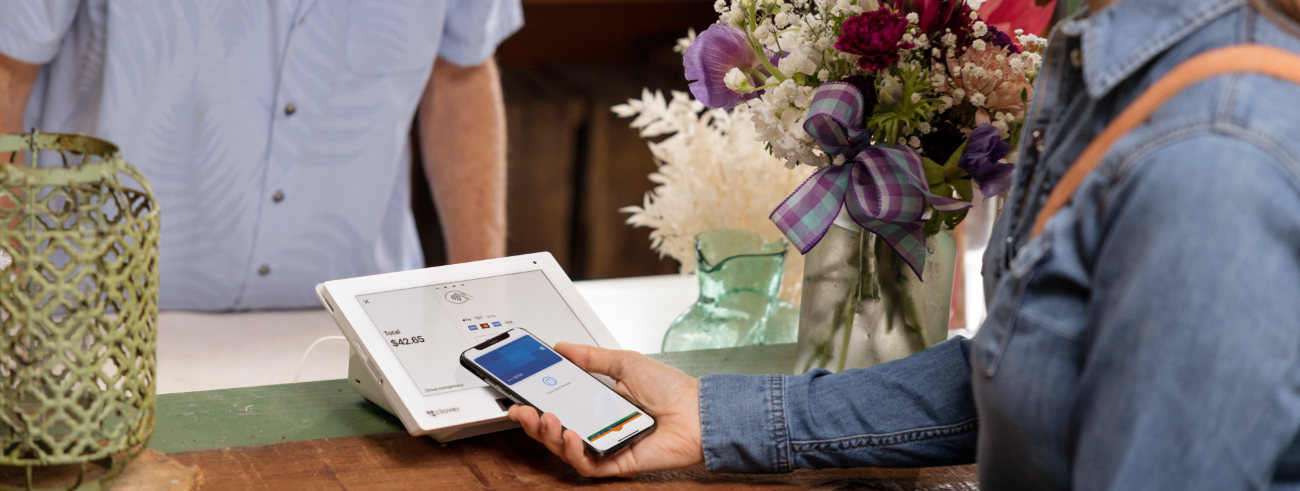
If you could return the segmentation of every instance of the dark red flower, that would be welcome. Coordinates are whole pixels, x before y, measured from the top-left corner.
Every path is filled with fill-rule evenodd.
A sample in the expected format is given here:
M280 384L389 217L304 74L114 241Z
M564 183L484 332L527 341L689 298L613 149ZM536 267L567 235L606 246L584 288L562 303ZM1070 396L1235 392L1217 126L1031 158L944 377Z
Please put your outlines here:
M913 44L901 41L908 24L906 18L900 14L881 9L864 13L846 20L842 28L842 33L835 43L835 48L842 52L859 55L857 66L867 72L875 74L900 58L899 50L913 48Z
M919 18L918 27L936 44L943 35L950 32L957 36L957 45L961 47L965 42L967 32L972 22L970 15L972 11L966 4L965 0L897 0L893 3L897 9L904 13L917 13Z

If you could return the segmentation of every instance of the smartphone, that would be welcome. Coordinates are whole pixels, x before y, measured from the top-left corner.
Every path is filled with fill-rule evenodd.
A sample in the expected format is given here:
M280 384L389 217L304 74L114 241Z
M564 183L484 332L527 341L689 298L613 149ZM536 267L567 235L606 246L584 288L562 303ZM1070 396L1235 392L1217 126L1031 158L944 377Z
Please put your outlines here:
M465 368L517 403L532 406L539 411L555 414L566 429L573 429L583 439L587 452L597 457L605 457L626 448L655 430L657 424L653 418L573 363L559 355L546 344L523 329L515 328L485 341L463 352L459 361Z

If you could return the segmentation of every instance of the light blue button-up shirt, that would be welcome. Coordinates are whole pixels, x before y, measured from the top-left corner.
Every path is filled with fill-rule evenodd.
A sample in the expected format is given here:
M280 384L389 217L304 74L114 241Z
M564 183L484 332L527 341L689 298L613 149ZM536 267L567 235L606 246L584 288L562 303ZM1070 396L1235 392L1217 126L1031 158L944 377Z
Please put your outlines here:
M319 307L312 287L322 281L422 267L423 260L409 204L409 130L436 56L464 66L485 62L499 43L523 24L519 0L189 0L182 2L142 0L3 0L0 4L0 54L44 66L28 105L25 125L47 132L83 133L113 141L150 182L162 211L160 303L163 309L211 310Z

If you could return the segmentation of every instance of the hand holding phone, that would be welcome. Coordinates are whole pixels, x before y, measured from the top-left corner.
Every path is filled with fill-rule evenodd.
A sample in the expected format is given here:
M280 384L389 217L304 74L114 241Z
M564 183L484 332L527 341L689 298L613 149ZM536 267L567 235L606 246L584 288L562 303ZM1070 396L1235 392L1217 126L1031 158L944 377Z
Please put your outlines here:
M575 430L563 428L560 417L551 412L541 415L530 407L516 405L510 409L510 417L520 423L527 434L572 465L581 474L588 477L629 476L645 472L682 468L703 463L700 422L698 381L676 369L635 352L609 350L590 346L560 343L554 349L582 370L608 376L618 382L615 392L655 419L657 429L626 451L599 459L587 453L585 440Z

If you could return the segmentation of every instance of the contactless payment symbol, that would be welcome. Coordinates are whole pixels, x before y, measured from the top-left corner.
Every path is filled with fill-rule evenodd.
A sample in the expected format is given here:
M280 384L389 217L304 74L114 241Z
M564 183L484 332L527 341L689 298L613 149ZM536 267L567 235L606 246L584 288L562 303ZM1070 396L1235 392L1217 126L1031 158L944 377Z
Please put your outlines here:
M545 385L552 386L556 385L557 384L557 380L555 378L547 376L549 377L543 377L542 381Z
M455 304L461 304L466 302L472 299L471 296L463 292L454 290L449 292L444 297L449 301Z

